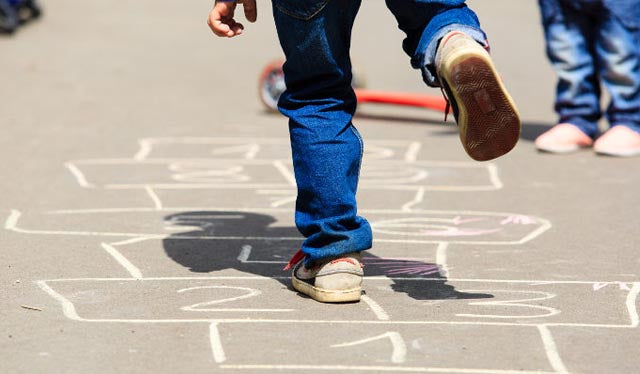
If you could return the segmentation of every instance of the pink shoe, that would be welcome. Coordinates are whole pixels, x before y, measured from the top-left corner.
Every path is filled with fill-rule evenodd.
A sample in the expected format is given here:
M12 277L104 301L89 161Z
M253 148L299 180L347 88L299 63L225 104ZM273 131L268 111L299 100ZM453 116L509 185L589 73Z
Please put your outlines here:
M596 153L606 155L620 157L630 157L640 154L640 134L633 130L625 126L617 125L608 130L605 134L598 138L594 145L594 149Z
M562 123L555 126L541 135L535 140L535 145L538 150L553 153L569 153L577 151L582 148L591 147L593 144L593 140L587 135L574 125L566 123Z

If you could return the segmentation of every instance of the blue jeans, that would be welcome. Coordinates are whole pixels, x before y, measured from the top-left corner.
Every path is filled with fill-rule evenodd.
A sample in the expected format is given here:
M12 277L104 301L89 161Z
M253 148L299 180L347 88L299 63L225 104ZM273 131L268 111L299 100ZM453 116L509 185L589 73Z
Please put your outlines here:
M640 133L640 0L539 0L546 39L547 54L558 76L555 109L560 118L560 122L574 124L590 137L598 136L597 122L602 116L600 104L601 82L612 98L605 114L610 126L624 125Z
M279 109L288 119L293 162L298 191L295 218L297 228L306 239L301 247L306 256L306 264L310 264L315 260L368 249L372 246L372 233L369 223L357 214L356 193L363 152L363 140L351 121L356 108L356 97L351 86L352 77L350 55L351 30L362 0L272 0L274 18L280 42L286 57L284 72L287 89L280 98ZM461 30L482 43L486 40L475 14L460 0L386 0L387 6L396 17L400 29L407 34L402 47L410 57L413 67L422 70L425 82L432 86L438 86L434 65L437 44L444 34L453 30Z

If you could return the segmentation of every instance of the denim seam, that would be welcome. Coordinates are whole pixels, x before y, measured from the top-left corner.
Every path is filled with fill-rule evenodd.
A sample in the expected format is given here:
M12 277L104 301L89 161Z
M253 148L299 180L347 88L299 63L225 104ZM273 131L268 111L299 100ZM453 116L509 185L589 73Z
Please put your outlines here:
M321 12L328 4L331 0L327 0L323 5L318 8L318 10L313 13L305 18L294 14L289 11L285 9L280 5L276 3L275 5L277 9L281 11L283 13L293 18L301 20L307 21L311 19Z
M352 123L350 127L350 128L353 134L355 135L359 142L360 146L360 155L358 163L358 180L360 176L361 167L364 151L364 143L362 138L358 131L356 130L354 125Z

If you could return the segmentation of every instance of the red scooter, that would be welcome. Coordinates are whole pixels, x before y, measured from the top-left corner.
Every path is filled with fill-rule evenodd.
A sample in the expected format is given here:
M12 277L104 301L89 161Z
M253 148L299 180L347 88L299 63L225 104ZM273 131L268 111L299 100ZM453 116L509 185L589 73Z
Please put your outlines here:
M443 97L424 94L370 90L362 88L357 76L354 75L354 80L353 84L358 103L378 103L403 106L419 107L441 112L445 112L447 108L447 102ZM258 89L260 99L267 109L273 111L277 111L277 103L280 96L286 88L282 66L282 60L276 60L266 65L260 76Z

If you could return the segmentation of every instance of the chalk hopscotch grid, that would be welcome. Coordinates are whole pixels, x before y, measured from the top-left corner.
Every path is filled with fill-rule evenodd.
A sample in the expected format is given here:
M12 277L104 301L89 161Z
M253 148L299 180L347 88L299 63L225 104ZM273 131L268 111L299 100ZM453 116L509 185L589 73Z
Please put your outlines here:
M356 370L361 371L428 372L453 373L523 373L528 371L510 370L495 370L464 368L442 368L389 366L311 365L228 365L218 328L219 324L244 323L278 323L323 324L327 320L302 321L298 320L236 319L119 320L115 319L95 320L84 319L78 315L73 304L49 285L55 282L101 280L107 281L148 280L231 279L231 277L194 277L144 278L139 269L118 251L116 247L167 236L159 235L117 233L44 231L20 229L17 224L22 213L15 209L5 221L5 229L26 234L107 236L120 237L121 241L101 243L102 248L131 274L131 278L96 278L41 280L35 282L40 288L61 304L65 316L72 320L87 322L126 323L208 323L211 351L214 361L223 369L252 369L275 370L290 369L336 371ZM119 159L83 160L67 162L65 166L71 173L80 186L86 188L97 188L88 181L78 165L88 162L112 163L117 162L159 162L163 161L148 159L155 146L163 144L214 144L225 143L245 151L243 160L254 160L260 149L260 144L282 145L284 141L271 139L218 138L146 138L139 141L140 149L132 159ZM528 324L503 322L409 321L392 321L379 304L367 296L363 300L375 313L377 320L355 322L362 325L373 324L395 325L408 324L426 325L431 324L479 324L489 326L512 326L533 327L538 330L553 373L568 373L561 359L549 328L564 324ZM626 305L632 322L628 325L590 325L587 327L618 328L638 328L638 318L636 303L640 289L640 282L635 282L629 292ZM154 190L172 186L154 185L146 183L134 187L144 189L152 202L152 211L174 211L180 208L166 209ZM617 282L575 281L568 282L517 280L465 280L469 281L545 283L549 284L564 283L603 285ZM432 189L428 186L410 187L416 190L416 197L402 206L401 212L417 212L412 207L421 202L425 191ZM417 161L417 155L421 147L420 143L410 142L402 158L404 162L412 163ZM491 184L486 190L502 189L495 165L491 164L488 169ZM288 182L285 186L290 188L293 181L284 161L272 160ZM439 241L438 263L446 270L446 243ZM381 159L393 156L393 151L382 149L375 156ZM545 220L545 228L526 239L531 240L552 226ZM367 281L402 279L383 277L366 277ZM246 281L265 279L264 277L232 277ZM129 188L134 186L119 186L107 185L106 188ZM395 145L406 146L408 142L386 142ZM455 186L446 186L443 190L456 191ZM332 323L355 323L352 321L332 321ZM551 372L537 370L529 372L542 373ZM439 163L449 166L460 163ZM187 189L201 187L186 185ZM65 211L59 211L52 214L64 214ZM566 326L582 326L577 323ZM463 281L452 278L448 281ZM419 281L429 281L428 277ZM208 188L217 186L208 184ZM509 244L522 244L518 242Z

